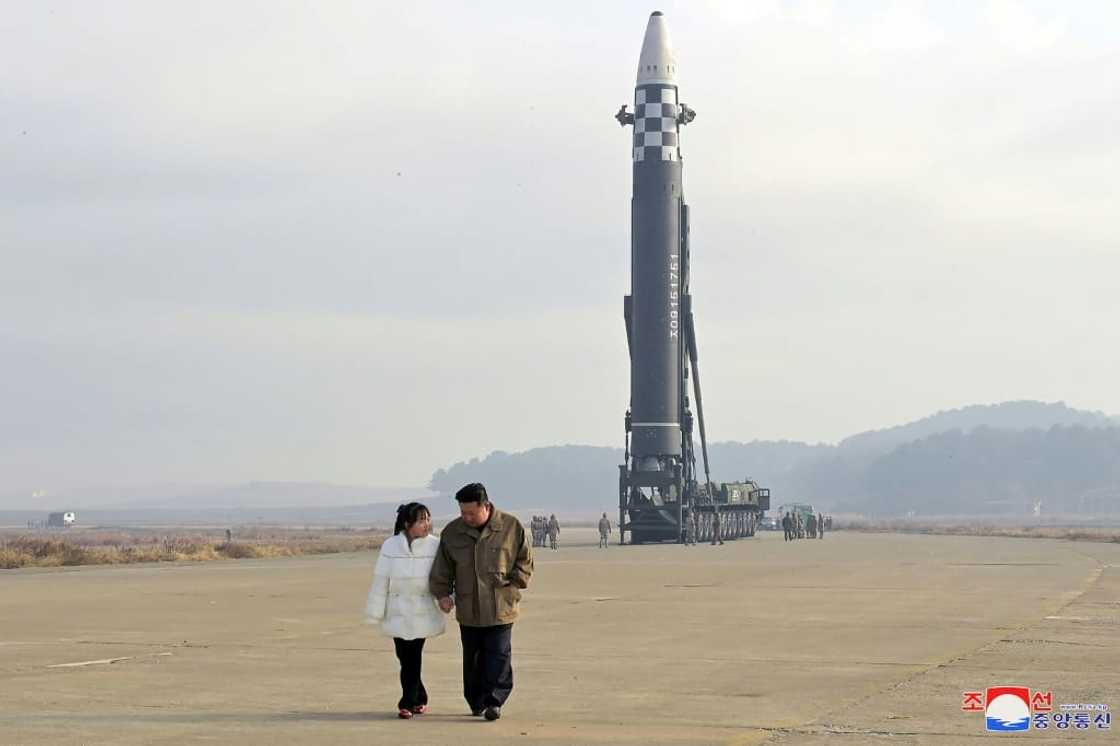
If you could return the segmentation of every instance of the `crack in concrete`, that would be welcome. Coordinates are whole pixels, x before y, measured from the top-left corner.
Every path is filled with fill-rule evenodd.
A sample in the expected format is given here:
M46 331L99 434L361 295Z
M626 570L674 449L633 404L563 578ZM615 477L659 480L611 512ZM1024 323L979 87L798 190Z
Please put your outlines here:
M1112 648L1112 646L1081 642L1032 638L1025 638L1013 639L1005 638L999 640L1000 643L1021 644L1054 644L1075 646Z

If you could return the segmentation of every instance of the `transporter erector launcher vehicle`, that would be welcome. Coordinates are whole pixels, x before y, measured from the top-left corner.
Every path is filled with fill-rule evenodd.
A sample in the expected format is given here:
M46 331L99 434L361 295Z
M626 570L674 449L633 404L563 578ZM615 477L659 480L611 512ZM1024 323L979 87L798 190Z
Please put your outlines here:
M751 481L713 486L709 473L690 285L689 207L683 201L680 129L695 118L695 112L680 102L677 83L677 63L670 45L665 19L661 11L650 15L639 59L632 114L624 104L615 116L621 126L632 125L633 188L631 222L631 294L625 297L624 310L631 369L631 402L625 418L626 462L620 466L619 541L629 533L632 544L650 541L684 541L690 521L695 521L698 541L710 538L717 524L724 539L753 535L760 514L769 507L769 493ZM693 440L693 416L688 386L691 373L704 466L704 483L698 481Z

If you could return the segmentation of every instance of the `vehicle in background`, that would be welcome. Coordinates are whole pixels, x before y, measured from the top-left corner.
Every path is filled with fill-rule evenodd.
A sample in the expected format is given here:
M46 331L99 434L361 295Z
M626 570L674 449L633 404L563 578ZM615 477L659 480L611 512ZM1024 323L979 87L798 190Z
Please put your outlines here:
M67 528L73 525L76 520L76 514L70 510L66 512L54 512L50 513L46 524L48 528Z
M808 525L808 517L817 515L813 505L806 503L790 503L779 506L778 513L779 527L781 517L788 512L792 515L800 515L802 520L802 525Z

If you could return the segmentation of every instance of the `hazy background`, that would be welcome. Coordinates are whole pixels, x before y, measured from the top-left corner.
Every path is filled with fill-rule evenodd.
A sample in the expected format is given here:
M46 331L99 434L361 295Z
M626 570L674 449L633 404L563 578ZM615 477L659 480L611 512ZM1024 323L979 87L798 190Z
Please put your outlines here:
M1060 400L1085 410L1119 413L1120 226L1116 219L1116 174L1120 172L1120 5L1004 1L952 3L500 3L0 2L0 492L59 491L86 486L291 480L374 485L424 485L436 468L480 454L560 443L620 446L629 384L621 298L628 290L630 138L611 117L630 97L647 13L665 10L679 61L682 97L699 115L683 134L686 194L693 209L693 281L709 434L715 440L790 439L827 442L965 404L1021 399Z

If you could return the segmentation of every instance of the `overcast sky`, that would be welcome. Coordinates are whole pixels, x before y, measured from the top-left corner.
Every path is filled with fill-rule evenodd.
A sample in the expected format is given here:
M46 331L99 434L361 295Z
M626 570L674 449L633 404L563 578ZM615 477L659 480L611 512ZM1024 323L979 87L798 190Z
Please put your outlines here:
M424 484L434 469L471 456L559 443L620 445L629 384L621 298L629 289L630 136L611 117L631 95L649 3L9 2L0 3L0 474L3 489L55 489L95 484L309 480L367 484ZM709 435L715 440L788 439L826 441L967 404L1031 398L1120 413L1118 174L1120 170L1120 4L994 1L990 2L663 2L678 59L682 99L699 113L682 135L686 197L693 210L693 287Z

